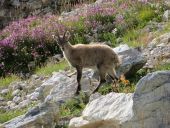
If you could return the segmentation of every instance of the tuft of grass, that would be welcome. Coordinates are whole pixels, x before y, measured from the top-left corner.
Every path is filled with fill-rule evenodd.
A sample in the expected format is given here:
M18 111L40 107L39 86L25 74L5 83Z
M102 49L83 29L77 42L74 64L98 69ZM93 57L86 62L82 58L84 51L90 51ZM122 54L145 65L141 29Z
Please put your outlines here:
M4 78L0 78L0 88L2 88L6 87L11 83L15 81L19 81L21 79L19 77L15 75L10 75L12 76L8 76Z
M11 90L4 96L3 96L6 101L12 100L13 96L12 95L12 91Z
M36 69L35 73L39 75L48 75L52 74L52 72L56 71L56 72L60 70L64 70L67 66L68 68L68 64L65 59L64 61L62 61L56 64L49 63L44 67L43 67Z
M87 97L84 93L80 93L80 95L78 97L71 99L67 101L63 104L60 106L60 114L61 118L64 117L71 117L80 116L80 115L82 111L85 107L86 103L88 102L88 98Z
M3 123L8 121L14 118L24 114L29 110L29 108L34 106L36 104L33 103L29 105L25 108L23 109L18 109L14 110L4 111L0 109L0 123Z
M124 34L123 39L123 41L127 43L128 45L134 47L142 45L141 44L137 42L137 38L138 38L140 34L139 31L135 30L137 29L133 29L128 31Z
M166 63L168 64L158 65L154 68L156 69L154 70L170 70L170 64Z
M139 21L141 24L141 25L145 25L148 21L152 20L156 15L155 10L153 9L149 6L145 6L141 8L138 13L138 17Z
M26 111L26 109L22 110L20 110L8 111L6 112L0 111L0 123L3 123L8 121L11 120L11 119L21 115L25 113Z

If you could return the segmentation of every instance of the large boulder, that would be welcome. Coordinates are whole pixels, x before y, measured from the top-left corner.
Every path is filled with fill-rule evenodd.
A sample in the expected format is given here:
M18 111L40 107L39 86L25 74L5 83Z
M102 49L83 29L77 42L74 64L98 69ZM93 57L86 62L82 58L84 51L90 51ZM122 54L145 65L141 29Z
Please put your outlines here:
M52 77L45 81L41 86L42 90L41 95L42 95L41 97L43 100L49 97L53 97L54 101L57 102L62 103L75 96L75 94L77 87L76 73L75 70L71 72L67 72L63 71L54 73ZM98 82L93 76L94 71L90 69L84 69L83 71L81 85L82 83L82 90L88 94L90 95L95 88L97 87L98 83Z
M131 77L140 69L144 66L146 62L146 58L145 57L140 50L141 49L136 48L135 50L135 48L131 48L126 44L122 45L121 45L113 49L116 53L120 56L122 63L120 67L117 71L117 75L120 76L122 74L123 74L127 77Z
M21 116L15 118L1 125L0 124L0 128L55 128L57 122L59 118L59 108L57 104L56 103L49 100L35 107L30 110L25 114Z
M170 103L170 71L160 71L152 73L151 73L141 79L138 83L135 91L134 94L112 93L108 94L104 96L100 96L97 98L89 102L82 114L82 116L71 119L69 126L71 128L143 128L169 128L170 126L170 113L169 109Z

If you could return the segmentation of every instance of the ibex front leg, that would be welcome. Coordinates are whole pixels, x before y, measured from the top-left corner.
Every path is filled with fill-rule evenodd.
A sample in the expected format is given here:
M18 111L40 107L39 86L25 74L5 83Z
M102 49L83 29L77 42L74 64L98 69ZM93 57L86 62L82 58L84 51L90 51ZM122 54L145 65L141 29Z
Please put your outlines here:
M78 85L76 93L76 95L78 95L81 89L81 83L80 85L82 74L82 67L77 66L76 68L77 72L77 81Z

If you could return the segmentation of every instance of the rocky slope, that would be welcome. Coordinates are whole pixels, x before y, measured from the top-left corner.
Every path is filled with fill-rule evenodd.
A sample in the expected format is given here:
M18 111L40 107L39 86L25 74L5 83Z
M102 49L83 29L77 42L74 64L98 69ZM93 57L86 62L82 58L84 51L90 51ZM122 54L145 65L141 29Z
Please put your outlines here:
M124 93L118 93L112 92L106 95L102 95L98 93L90 96L91 93L98 83L98 76L96 72L90 69L84 69L82 80L82 89L90 98L89 102L86 107L81 116L71 119L69 126L71 128L111 128L109 127L118 128L136 128L140 127L147 128L170 128L170 113L169 109L170 103L170 71L159 71L148 74L140 80L136 86L135 92L126 94ZM36 104L36 106L27 111L24 115L15 118L1 125L0 128L28 128L32 127L41 128L55 128L56 124L58 124L60 119L59 110L60 105L64 103L69 99L75 97L74 95L77 86L76 81L76 76L75 71L66 71L54 72L51 77L45 77L33 75L29 81L24 81L11 83L9 87L0 91L0 109L4 111L22 109L32 104ZM123 73L127 77L134 76L137 71L143 67L143 69L154 69L156 66L164 64L170 64L170 34L166 33L154 39L143 49L131 48L126 45L121 45L113 49L122 59L122 65L117 71L119 75ZM74 12L62 14L67 18L67 16L76 14L76 11ZM9 101L5 100L5 98L10 92L12 95ZM167 22L168 20L168 12L165 12L164 17ZM164 25L157 24L158 32ZM151 28L148 26L147 30Z

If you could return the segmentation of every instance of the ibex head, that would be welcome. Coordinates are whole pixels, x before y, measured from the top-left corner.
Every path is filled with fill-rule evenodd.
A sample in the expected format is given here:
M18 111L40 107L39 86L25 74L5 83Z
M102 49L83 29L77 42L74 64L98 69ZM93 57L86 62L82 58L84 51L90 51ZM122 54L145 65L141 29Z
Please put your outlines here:
M64 45L67 44L70 37L70 34L68 30L66 30L63 35L60 35L58 31L57 32L56 36L54 35L52 35L53 37L54 38L61 49L64 50Z

